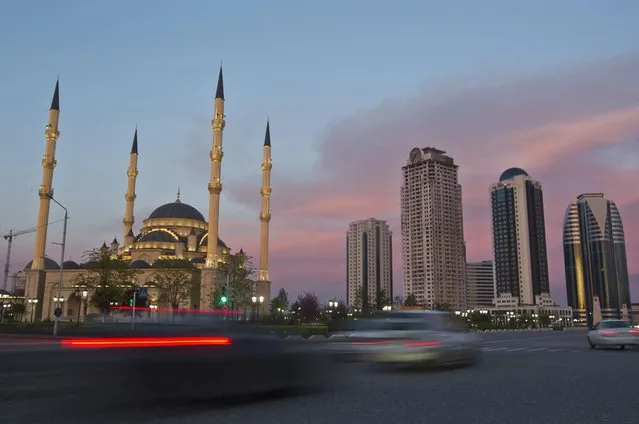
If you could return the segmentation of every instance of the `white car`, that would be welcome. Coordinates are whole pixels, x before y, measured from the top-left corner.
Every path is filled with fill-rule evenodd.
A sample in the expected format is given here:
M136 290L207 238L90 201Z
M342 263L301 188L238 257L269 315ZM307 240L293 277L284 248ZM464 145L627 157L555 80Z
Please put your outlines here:
M623 350L627 346L635 346L639 345L639 329L635 328L627 321L614 319L615 320L602 320L592 329L588 333L587 339L590 346L593 349L599 346L603 347L616 346Z

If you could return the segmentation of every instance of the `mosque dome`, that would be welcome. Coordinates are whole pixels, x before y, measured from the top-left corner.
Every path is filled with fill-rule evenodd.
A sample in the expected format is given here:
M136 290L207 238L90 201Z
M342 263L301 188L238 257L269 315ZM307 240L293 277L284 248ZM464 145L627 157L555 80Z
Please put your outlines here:
M130 263L129 268L134 269L147 269L151 267L146 261L138 259Z
M62 268L65 269L80 269L80 268L77 262L70 260L63 262Z
M45 268L46 270L55 269L60 269L60 268L59 264L55 261L45 256L44 260ZM30 270L32 265L32 260L25 265L24 270Z
M149 215L148 219L168 218L179 219L189 219L206 222L204 216L196 209L192 206L182 202L179 199L174 202L165 204L157 208Z
M524 170L520 168L514 167L506 170L502 173L499 179L500 182L513 179L514 178L521 175L525 176L529 176L529 174Z

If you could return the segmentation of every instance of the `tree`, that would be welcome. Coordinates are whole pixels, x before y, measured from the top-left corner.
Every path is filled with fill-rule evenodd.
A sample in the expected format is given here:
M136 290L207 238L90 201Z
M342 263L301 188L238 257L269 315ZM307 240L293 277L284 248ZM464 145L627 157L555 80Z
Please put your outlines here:
M119 305L127 302L126 295L126 289L134 287L136 277L140 271L128 268L129 263L122 259L121 255L115 253L111 250L103 248L86 251L83 256L85 263L86 272L78 274L72 281L74 285L88 288L91 292L90 303L95 306L103 313L107 313L111 310L112 303Z
M190 304L191 297L193 286L193 272L195 268L190 261L177 259L175 260L167 260L156 261L154 267L162 269L153 274L153 278L154 282L158 289L159 301L163 303L168 303L174 311L177 310L180 304L186 303Z
M225 257L225 261L218 264L217 273L217 280L213 290L212 303L213 301L212 309L220 309L219 300L222 291L222 287L226 287L229 298L229 302L234 310L250 307L252 303L251 299L253 292L253 278L256 272L254 264L253 258L241 250L235 254L230 254Z
M435 302L432 309L437 311L441 311L452 312L452 308L450 304L445 302Z
M276 297L272 299L270 307L272 313L277 313L288 310L289 306L288 294L284 288L281 288L278 293Z
M381 310L386 306L390 306L391 304L391 300L389 296L387 294L385 290L381 290L376 293L375 306L376 310Z
M291 308L298 316L300 320L306 322L311 321L315 321L318 317L320 312L319 301L316 295L313 293L305 292L307 293L300 294L297 299L293 304Z
M404 302L404 306L409 307L415 307L419 306L416 297L413 293L411 293L407 296L405 297Z

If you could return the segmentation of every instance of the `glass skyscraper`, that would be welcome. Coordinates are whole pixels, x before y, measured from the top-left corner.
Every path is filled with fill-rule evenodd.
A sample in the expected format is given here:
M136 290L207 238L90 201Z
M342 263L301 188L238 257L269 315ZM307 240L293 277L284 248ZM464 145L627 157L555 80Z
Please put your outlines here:
M492 217L492 234L494 265L495 296L511 295L520 305L536 305L550 302L547 253L544 214L543 193L541 184L531 178L522 168L510 168L502 173L498 182L491 185L490 194Z
M564 219L563 240L567 296L568 303L574 310L574 318L591 325L600 319L627 318L631 308L631 304L624 232L620 214L614 202L605 199L603 193L587 193L580 196L568 206Z

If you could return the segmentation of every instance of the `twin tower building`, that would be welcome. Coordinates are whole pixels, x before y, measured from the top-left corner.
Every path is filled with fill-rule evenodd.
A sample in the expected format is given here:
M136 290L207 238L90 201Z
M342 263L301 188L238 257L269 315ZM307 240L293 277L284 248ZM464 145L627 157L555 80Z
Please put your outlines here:
M225 127L223 74L220 68L214 103L214 113L212 121L212 147L210 153L210 180L208 184L209 204L207 220L195 207L181 201L179 190L175 201L159 206L144 221L137 234L134 230L135 218L136 183L138 175L138 132L136 128L129 158L127 192L126 190L123 236L121 245L115 237L108 247L105 242L101 248L108 248L122 255L138 273L136 284L149 287L148 291L152 303L157 294L153 292L152 277L162 269L154 269L154 263L161 259L188 259L195 265L195 286L190 305L179 305L184 308L209 309L214 305L212 297L215 281L219 281L218 266L230 252L230 248L219 238L220 198L222 187L223 133ZM46 249L50 207L52 202L58 203L53 191L53 172L56 165L55 152L59 136L58 125L60 112L59 101L59 85L57 81L49 114L49 121L45 131L45 153L42 163L43 170L42 181L39 191L39 211L33 260L25 266L25 297L31 300L34 310L29 312L37 319L51 318L55 308L60 307L63 311L62 320L65 316L74 317L82 308L78 287L72 286L77 275L87 271L84 264L64 259L60 264L46 256ZM254 286L254 296L263 298L266 305L270 303L269 257L269 237L272 159L271 153L270 123L267 122L263 151L261 192L259 274ZM58 284L61 284L61 296L58 296Z
M562 315L571 315L575 324L593 323L606 318L627 318L631 308L624 233L621 218L616 205L599 193L582 194L568 207L564 221L563 234L564 263L569 311L557 307L550 295L549 256L556 253L547 251L543 192L541 184L533 179L522 168L511 168L503 172L498 181L490 186L492 248L494 261L467 265L463 222L461 185L458 180L458 165L444 151L428 147L411 149L406 166L402 167L401 208L401 225L404 280L404 295L413 294L417 303L432 309L442 305L461 311L478 307L506 311L556 310ZM485 294L477 304L467 272L477 265L485 268L487 278L482 278L481 288ZM377 252L369 249L366 259L350 258L350 262L365 270L375 264ZM355 281L359 275L358 268L349 266L349 279ZM357 238L350 238L346 248L353 251ZM354 299L356 290L349 286L349 296Z

